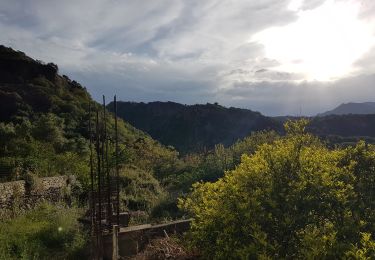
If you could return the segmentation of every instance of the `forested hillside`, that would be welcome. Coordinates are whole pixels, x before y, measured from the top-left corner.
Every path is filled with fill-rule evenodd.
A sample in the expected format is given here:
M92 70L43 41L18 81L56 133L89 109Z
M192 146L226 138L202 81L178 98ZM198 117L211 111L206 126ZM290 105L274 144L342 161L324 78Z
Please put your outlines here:
M77 176L84 187L88 187L89 165L89 147L88 120L89 102L91 102L94 110L102 110L101 106L92 100L86 89L78 83L58 74L58 66L52 63L46 64L28 57L23 53L0 45L0 181L22 179L31 174L38 176L68 175L72 174ZM121 172L128 173L127 179L124 183L132 183L138 186L140 181L145 184L126 201L130 205L139 205L141 200L145 208L150 207L151 201L157 200L158 196L163 194L163 190L154 176L161 170L168 171L178 160L178 153L172 149L163 146L148 135L121 120L119 120L119 139L121 151ZM114 118L110 114L107 119L109 135L113 133ZM148 189L142 195L142 189ZM132 192L130 187L127 192Z
M345 137L357 137L361 136L366 137L375 137L375 114L371 114L367 115L333 115L322 117L316 117L312 119L311 124L309 128L312 133L319 135L335 135Z
M357 144L356 143L361 140L365 140L368 144L369 143L375 144L375 114L361 115L350 114L348 115L331 115L322 117L318 117L312 118L309 126L308 131L320 137L328 142L332 146L336 145L340 145L344 146Z
M236 140L241 139L253 132L263 130L272 130L281 131L282 125L271 118L263 116L260 113L245 109L233 108L227 108L216 104L194 105L184 105L172 102L153 102L147 103L125 102L119 102L118 106L119 116L129 122L136 127L148 133L154 138L166 145L172 145L179 151L184 153L195 151L202 151L212 149L216 144L220 143L226 146L233 144ZM111 111L114 105L110 104L107 106Z

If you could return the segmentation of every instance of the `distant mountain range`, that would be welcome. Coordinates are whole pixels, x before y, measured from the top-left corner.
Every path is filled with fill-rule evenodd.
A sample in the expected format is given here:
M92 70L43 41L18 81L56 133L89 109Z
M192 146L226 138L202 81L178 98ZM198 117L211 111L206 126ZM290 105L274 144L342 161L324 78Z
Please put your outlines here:
M318 116L337 115L359 114L375 114L375 102L371 102L355 103L349 102L351 103L344 103L340 105L332 110L319 114L318 115Z
M215 104L184 105L172 102L153 102L147 103L125 102L118 102L118 115L134 126L148 133L154 138L166 145L171 145L181 152L200 151L213 148L215 144L221 143L225 145L229 145L253 132L266 129L271 130L282 131L282 124L272 118L250 110L230 107L228 108ZM109 110L113 110L113 104L108 105Z

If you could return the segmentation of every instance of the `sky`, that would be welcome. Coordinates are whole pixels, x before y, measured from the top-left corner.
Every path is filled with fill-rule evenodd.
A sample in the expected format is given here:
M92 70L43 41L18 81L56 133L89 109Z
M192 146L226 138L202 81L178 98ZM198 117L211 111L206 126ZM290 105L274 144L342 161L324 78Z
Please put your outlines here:
M0 44L22 51L33 58L58 64L61 75L65 74L84 85L96 100L100 100L103 94L109 98L116 94L119 100L143 102L158 101L171 101L187 104L214 102L224 105L251 109L270 116L283 115L313 115L332 109L341 103L375 101L375 1L370 0L161 0L0 0Z

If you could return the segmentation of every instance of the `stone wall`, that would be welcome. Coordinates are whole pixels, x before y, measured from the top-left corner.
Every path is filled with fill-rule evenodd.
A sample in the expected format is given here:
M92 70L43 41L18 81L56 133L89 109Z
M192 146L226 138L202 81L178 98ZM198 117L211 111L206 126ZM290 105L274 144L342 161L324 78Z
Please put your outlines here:
M25 195L26 191L25 186L25 181L14 181L12 182L0 183L0 205L5 204L14 199L14 197L19 196L21 197Z
M41 178L42 186L44 191L51 189L59 188L60 189L67 186L68 176L57 176L53 177L49 177Z
M30 206L39 200L44 199L50 201L56 201L61 199L64 189L70 185L68 176L57 176L53 177L49 177L39 178L38 181L40 184L37 189L33 190L30 189L27 184L24 180L10 182L0 183L0 209L6 208L10 208L16 201L21 202L23 201L26 206Z

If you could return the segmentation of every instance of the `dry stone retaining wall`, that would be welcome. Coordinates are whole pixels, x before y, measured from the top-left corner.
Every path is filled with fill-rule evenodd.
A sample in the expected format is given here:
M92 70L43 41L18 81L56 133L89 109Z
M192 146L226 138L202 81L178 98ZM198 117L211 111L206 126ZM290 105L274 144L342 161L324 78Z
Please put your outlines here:
M2 204L6 203L14 198L14 197L19 196L24 196L26 191L25 186L25 181L14 181L12 182L0 183L0 204Z
M24 200L24 203L30 206L39 200L43 199L51 201L56 201L62 198L63 190L69 186L69 176L56 176L54 177L49 177L39 178L41 185L37 190L29 190L27 183L23 180L10 182L0 183L0 209L7 208L11 207L14 203L16 201Z

